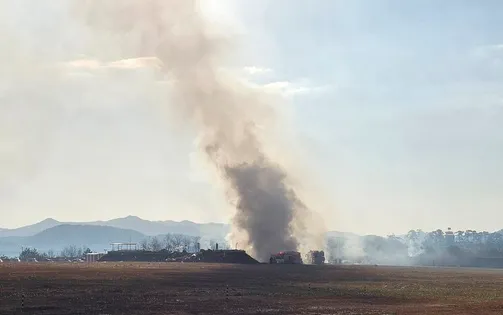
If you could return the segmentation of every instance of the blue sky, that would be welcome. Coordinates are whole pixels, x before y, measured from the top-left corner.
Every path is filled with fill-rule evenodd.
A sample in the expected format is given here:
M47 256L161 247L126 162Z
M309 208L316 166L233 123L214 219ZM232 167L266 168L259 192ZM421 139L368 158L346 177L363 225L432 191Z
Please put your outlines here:
M334 84L334 90L320 97L298 99L295 103L299 129L317 144L316 155L317 165L331 175L325 184L333 186L340 219L348 220L353 227L368 217L367 229L378 231L402 230L415 226L428 229L451 226L455 228L499 229L496 218L503 188L503 168L501 164L503 139L501 89L501 2L476 3L469 1L319 1L316 6L292 5L286 11L285 4L279 1L274 3L261 29L279 30L268 32L277 51L279 67L291 76L306 77L319 84Z
M227 0L208 2L212 14L218 13L239 24L235 29L239 46L231 63L249 80L282 93L287 100L296 147L302 150L303 162L324 192L319 195L334 207L323 210L328 228L355 232L384 234L405 232L411 228L435 229L440 228L494 230L502 228L503 174L503 4L499 1L374 1ZM133 70L133 74L112 80L111 73L96 75L101 81L53 82L44 90L29 84L2 104L2 122L17 121L9 130L8 142L24 145L3 148L20 166L10 167L0 184L0 226L14 227L50 217L62 220L94 220L134 214L145 218L224 222L230 217L219 189L207 180L199 180L201 169L194 166L194 135L162 120L155 108L158 97L145 96L152 88ZM69 37L60 38L35 26L55 20L48 14L60 11L39 9L35 12L19 11L11 18L13 25L22 25L22 39L13 44L31 57L53 62L68 50L77 51L79 46ZM53 106L54 96L43 91L59 91L66 90L57 101L65 104L71 92L72 107ZM50 51L41 44L23 45L41 37L52 43L66 42ZM29 79L3 75L6 82L24 82ZM12 67L12 61L0 63L0 67ZM67 26L69 20L61 17L59 24ZM27 152L40 158L26 160ZM26 17L29 13L31 24L26 27ZM42 49L48 58L39 56Z

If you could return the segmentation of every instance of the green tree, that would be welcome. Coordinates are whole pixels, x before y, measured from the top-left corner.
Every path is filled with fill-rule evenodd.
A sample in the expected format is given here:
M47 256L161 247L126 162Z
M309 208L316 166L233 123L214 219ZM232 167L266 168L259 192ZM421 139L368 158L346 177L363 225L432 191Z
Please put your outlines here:
M23 248L19 256L19 259L22 261L27 261L30 259L36 259L38 260L42 258L42 256L35 248L31 248L27 247L28 248Z

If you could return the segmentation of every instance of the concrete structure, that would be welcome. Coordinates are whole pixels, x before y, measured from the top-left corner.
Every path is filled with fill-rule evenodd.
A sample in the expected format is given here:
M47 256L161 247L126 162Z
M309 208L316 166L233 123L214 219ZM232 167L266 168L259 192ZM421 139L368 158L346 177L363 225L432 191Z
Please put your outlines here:
M106 254L104 253L87 253L85 259L86 262L89 263L95 262L100 261L98 260Z
M137 251L138 249L138 244L136 243L111 243L111 251Z

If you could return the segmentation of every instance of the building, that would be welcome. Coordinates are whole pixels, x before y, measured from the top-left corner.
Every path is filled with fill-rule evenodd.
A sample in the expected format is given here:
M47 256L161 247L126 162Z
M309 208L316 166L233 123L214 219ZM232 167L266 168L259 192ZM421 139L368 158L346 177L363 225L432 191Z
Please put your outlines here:
M138 244L136 243L111 243L111 251L137 251L138 249Z
M96 253L92 252L94 253L87 253L85 257L85 261L88 263L97 262L106 254L104 253Z

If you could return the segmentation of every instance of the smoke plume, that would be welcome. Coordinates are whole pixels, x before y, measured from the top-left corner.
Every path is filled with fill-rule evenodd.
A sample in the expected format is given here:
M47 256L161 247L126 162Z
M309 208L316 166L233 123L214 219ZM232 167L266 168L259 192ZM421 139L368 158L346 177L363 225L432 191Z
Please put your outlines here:
M166 86L165 99L171 113L196 129L200 135L199 148L227 186L229 203L236 209L232 224L241 236L238 240L240 248L247 248L258 260L266 260L271 253L281 250L299 250L308 235L307 225L312 213L293 186L293 180L286 167L266 148L274 139L272 132L276 123L274 99L260 89L252 87L223 69L233 50L232 36L218 31L205 21L198 0L75 0L53 2L54 12L61 12L63 6L69 13L61 23L72 28L55 27L53 31L61 32L61 39L77 35L79 40L71 45L44 46L45 56L71 61L79 57L87 59L78 64L102 69L104 64L114 68L129 67L139 60L154 60L160 74L154 79ZM71 34L64 30L73 30Z
M266 260L271 253L280 250L297 250L305 229L303 218L309 210L289 184L287 171L266 153L262 132L256 127L267 128L274 116L274 109L269 102L269 98L257 89L247 86L236 78L221 70L226 53L232 49L231 41L221 34L211 33L201 14L198 1L190 0L152 1L108 1L96 0L77 5L76 10L96 32L103 32L108 36L102 39L94 38L91 46L101 47L113 37L115 43L120 43L122 51L133 55L124 57L157 57L162 65L162 72L170 83L169 96L174 109L187 121L196 126L203 137L199 147L207 156L229 188L229 199L236 209L233 223L237 230L244 231L245 239L240 241L257 259Z

